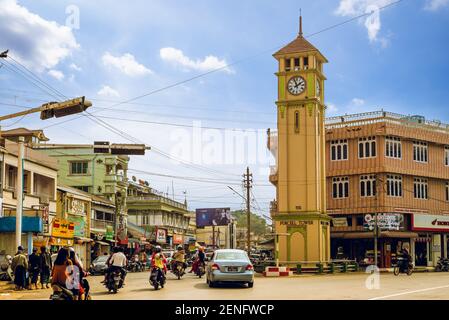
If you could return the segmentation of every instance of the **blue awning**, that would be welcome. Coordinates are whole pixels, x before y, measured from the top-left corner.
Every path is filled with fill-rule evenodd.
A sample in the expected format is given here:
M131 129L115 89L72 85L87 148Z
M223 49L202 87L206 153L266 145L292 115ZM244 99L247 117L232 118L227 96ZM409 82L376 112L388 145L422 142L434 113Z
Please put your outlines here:
M43 225L42 218L38 217L22 217L22 232L25 233L33 232L34 233L42 233L43 229ZM0 219L0 232L15 232L16 224L16 217L4 217Z

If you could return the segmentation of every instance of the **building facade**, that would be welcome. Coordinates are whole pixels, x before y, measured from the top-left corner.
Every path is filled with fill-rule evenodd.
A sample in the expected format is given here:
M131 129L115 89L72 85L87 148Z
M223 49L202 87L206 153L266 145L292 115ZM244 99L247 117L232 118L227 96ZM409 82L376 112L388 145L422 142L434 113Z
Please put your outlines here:
M268 131L268 147L273 153L276 159L276 165L272 169L269 179L276 187L276 200L272 203L271 212L275 227L277 246L276 258L284 264L327 262L330 256L330 217L326 215L325 151L324 119L325 115L324 94L324 80L323 65L327 62L326 58L309 42L302 36L302 27L300 21L300 31L297 38L274 54L279 68L276 74L278 82L277 123L277 131Z
M145 181L134 179L129 183L127 203L128 211L128 221L144 230L144 236L147 240L154 241L164 246L173 248L174 246L188 244L191 236L187 236L189 228L190 218L187 203L182 203L169 198L149 186Z
M18 157L19 146L17 142L17 136L24 137L23 184L23 195L22 245L29 252L35 247L47 244L51 237L51 226L56 213L57 164L55 160L42 153L29 148L27 144L33 141L45 138L41 131L34 131L21 128L2 132L2 137L6 138L0 151L0 178L2 182L1 190L0 219L0 250L13 255L17 250L15 241L17 198L19 192L18 187Z
M326 119L326 142L327 196L328 213L333 217L332 230L332 257L335 258L339 252L350 258L362 261L366 258L374 257L374 229L377 214L378 236L378 256L381 267L390 267L394 258L402 248L407 248L418 266L434 266L439 257L447 257L449 225L449 126L436 121L427 121L421 116L406 116L381 111L372 113L356 114Z
M58 166L58 177L60 184L76 188L94 195L104 197L114 204L115 211L113 216L114 226L114 233L119 245L127 245L127 211L126 202L128 183L127 174L129 157L123 155L95 154L91 145L62 145L52 146L53 145L44 146L40 145L39 150L46 153L51 157L57 160Z

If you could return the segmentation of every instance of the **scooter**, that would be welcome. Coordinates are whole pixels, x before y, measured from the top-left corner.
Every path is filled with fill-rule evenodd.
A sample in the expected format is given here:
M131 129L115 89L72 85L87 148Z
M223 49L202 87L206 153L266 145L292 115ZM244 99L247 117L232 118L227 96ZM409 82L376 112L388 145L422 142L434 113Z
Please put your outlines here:
M172 270L173 274L180 280L181 278L185 273L184 263L178 262L177 261L173 263Z
M69 290L59 285L55 284L51 286L53 287L52 288L53 292L50 296L50 300L61 301L71 301L75 300L75 298L72 292Z
M196 275L200 278L202 278L202 277L205 273L205 267L204 263L199 263L196 271Z
M11 267L12 263L12 256L10 255L5 255L3 261L0 262L0 281L12 281L14 276L13 273L13 271Z
M160 288L164 288L165 282L165 278L164 271L157 267L153 267L151 271L149 282L151 283L155 290L158 290L160 286Z
M445 271L443 272L448 272L449 270L449 259L440 257L435 268L435 271L438 272Z
M408 264L407 261L402 257L398 257L397 260L396 264L394 267L394 275L397 276L401 273L405 273L410 276L413 272L413 269L414 267L411 261L408 261Z
M124 279L122 279L122 277L121 273L119 269L116 269L108 275L107 274L107 279L105 285L109 292L113 292L115 295L118 291L118 290L122 288L123 286Z

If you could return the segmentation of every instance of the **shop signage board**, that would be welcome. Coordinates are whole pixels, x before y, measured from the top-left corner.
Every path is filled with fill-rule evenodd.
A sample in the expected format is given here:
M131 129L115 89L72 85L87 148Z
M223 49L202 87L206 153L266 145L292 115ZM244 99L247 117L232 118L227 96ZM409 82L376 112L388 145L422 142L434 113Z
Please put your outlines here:
M174 234L173 237L173 244L183 244L183 235L178 234Z
M81 215L86 215L86 203L83 201L78 200L76 199L72 199L71 204L71 212L72 214Z
M167 231L168 230L164 229L157 228L156 231L156 242L163 244L165 244L167 240Z
M430 231L439 232L443 231L445 232L449 232L449 215L438 215L416 214L412 214L412 230L419 231Z
M115 240L114 239L114 231L113 226L107 226L106 228L106 232L105 239L109 241Z
M74 223L64 219L55 218L53 221L52 228L52 234L51 232L52 237L63 238L68 239L73 238L74 234L75 225Z
M86 225L85 221L83 217L69 216L68 221L74 223L74 236L79 237L85 237L86 232L85 231L85 225Z
M334 227L348 227L348 221L346 217L336 217L338 218L333 218L332 221Z
M386 230L391 231L396 230L396 231L400 230L404 228L404 217L402 214L392 213L378 213L377 216L377 225L380 230ZM364 217L364 228L368 230L374 230L376 223L376 214L366 214Z

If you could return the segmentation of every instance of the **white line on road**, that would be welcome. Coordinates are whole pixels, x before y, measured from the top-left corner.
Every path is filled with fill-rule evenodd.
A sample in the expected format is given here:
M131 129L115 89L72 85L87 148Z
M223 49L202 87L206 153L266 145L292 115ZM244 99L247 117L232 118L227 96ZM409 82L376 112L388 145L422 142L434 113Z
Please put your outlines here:
M395 297L403 295L407 295L410 294L423 292L435 290L446 288L449 288L449 285L444 285L446 286L442 286L429 288L417 290L403 292L389 295L371 298L367 300L378 300Z

